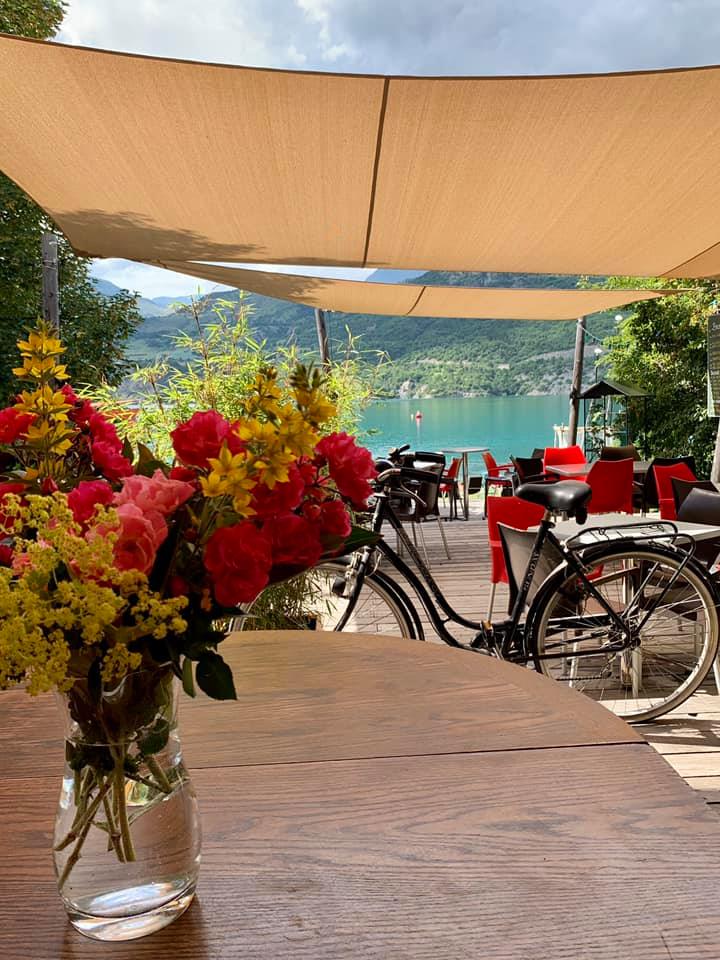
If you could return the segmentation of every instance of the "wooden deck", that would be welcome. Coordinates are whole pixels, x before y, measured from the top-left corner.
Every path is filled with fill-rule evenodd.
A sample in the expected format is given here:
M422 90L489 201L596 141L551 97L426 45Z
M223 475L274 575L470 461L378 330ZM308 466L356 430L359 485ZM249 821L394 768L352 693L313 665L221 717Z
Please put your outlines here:
M720 698L711 674L702 689L675 711L664 718L637 728L674 769L720 813ZM428 523L423 527L433 575L456 610L473 618L487 615L490 587L490 564L486 522L476 515L469 520L444 523L452 560L446 559L436 523ZM501 584L497 587L494 616L501 616L507 605L507 587ZM435 639L428 625L428 639ZM462 637L461 631L455 631L457 636Z

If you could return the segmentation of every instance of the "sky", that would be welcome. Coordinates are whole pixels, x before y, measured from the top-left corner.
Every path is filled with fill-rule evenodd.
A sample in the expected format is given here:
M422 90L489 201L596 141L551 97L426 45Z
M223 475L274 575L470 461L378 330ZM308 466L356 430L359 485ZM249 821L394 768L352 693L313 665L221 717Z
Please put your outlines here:
M348 72L429 75L512 75L602 72L714 64L720 62L720 0L201 0L69 0L69 9L58 39L64 42L144 54L258 66ZM211 289L211 284L114 259L96 263L95 274L151 297L164 294L176 296ZM328 271L324 274L364 278L370 271Z

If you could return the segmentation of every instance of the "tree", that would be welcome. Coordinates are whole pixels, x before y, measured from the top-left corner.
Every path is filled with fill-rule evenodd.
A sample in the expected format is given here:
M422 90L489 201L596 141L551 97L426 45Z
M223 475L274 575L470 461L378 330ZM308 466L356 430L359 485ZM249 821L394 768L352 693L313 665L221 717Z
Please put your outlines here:
M707 415L707 319L718 293L716 285L709 281L673 281L661 280L643 281L624 277L611 279L608 284L616 288L634 285L689 288L685 293L636 304L631 314L621 322L618 334L605 341L609 350L602 361L612 378L623 383L640 386L649 394L647 405L647 453L656 456L694 455L700 473L708 475L712 461L716 422ZM642 438L642 408L631 411L631 426L635 437Z
M120 383L130 367L124 357L124 345L141 320L135 305L135 296L126 291L108 299L95 290L89 276L90 260L76 256L65 238L59 237L59 253L60 307L63 338L69 348L66 357L69 370L74 382L81 384ZM41 236L45 231L57 229L48 216L10 179L0 173L0 404L5 403L17 387L11 372L17 358L14 344L25 327L33 323L42 312ZM0 31L42 39L52 37L62 21L65 4L56 0L5 0L0 6Z

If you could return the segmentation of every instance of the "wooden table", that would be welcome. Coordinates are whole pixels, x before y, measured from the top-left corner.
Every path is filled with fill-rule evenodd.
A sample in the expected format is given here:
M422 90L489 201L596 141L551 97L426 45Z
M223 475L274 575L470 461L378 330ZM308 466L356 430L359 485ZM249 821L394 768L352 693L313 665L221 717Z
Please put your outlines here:
M554 474L562 478L577 478L587 476L594 463L582 463L549 465L544 469L548 473ZM651 461L633 461L633 474L635 479L639 481L645 477L649 468Z
M463 477L462 486L463 495L462 499L463 505L463 519L469 520L469 485L470 480L469 465L469 454L486 452L490 449L485 446L470 446L468 447L449 447L443 448L443 453L447 453L460 454L461 458L460 469Z
M633 729L589 700L524 668L432 644L378 637L304 633L247 633L228 639L224 649L235 670L239 703L184 702L182 724L186 755L199 796L205 833L199 898L178 922L142 941L104 945L83 938L68 926L52 880L49 847L62 755L53 703L48 697L32 703L19 691L0 694L0 956L5 960L166 960L287 960L466 960L693 960L717 958L720 952L720 822Z

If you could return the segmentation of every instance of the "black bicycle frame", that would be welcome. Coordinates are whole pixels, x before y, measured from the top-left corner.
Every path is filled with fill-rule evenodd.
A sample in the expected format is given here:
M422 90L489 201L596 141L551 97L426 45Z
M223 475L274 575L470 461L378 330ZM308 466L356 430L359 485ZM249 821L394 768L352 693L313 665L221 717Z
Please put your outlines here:
M358 569L358 583L355 600L376 549L408 581L419 598L438 636L448 645L479 651L490 650L502 658L525 663L534 655L528 650L526 629L522 619L540 557L547 541L561 555L568 568L605 612L623 639L619 640L615 649L627 649L633 641L628 622L619 615L586 575L584 566L573 547L559 540L552 532L553 524L550 513L546 512L539 526L525 573L509 618L498 623L471 620L458 613L447 600L392 509L389 491L377 493L372 525L373 531L381 536L383 524L389 522L420 571L420 577L382 537L376 545L363 549ZM690 550L681 554L683 559L653 605L634 629L636 634L674 584L694 552L694 542L690 539ZM475 630L477 634L470 645L458 641L446 628L450 622ZM593 656L613 648L606 644L601 647L576 652L572 656ZM543 654L542 659L568 658L567 651ZM634 594L639 596L653 574L651 569ZM665 524L675 532L667 536L674 543L679 534L672 524ZM606 618L598 614L598 627L607 626ZM581 620L586 627L592 618L584 616ZM572 618L562 618L565 625L571 625ZM650 540L654 538L645 536L635 539ZM355 606L351 599L350 610Z

